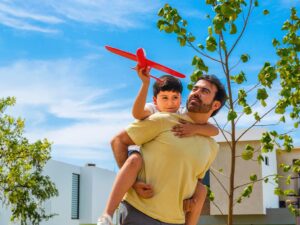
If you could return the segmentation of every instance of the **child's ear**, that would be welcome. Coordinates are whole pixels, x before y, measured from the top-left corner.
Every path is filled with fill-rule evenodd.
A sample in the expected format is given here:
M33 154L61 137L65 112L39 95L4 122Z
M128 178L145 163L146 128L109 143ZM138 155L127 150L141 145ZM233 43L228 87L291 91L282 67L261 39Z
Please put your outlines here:
M153 97L153 101L154 105L157 105L157 99L154 95Z

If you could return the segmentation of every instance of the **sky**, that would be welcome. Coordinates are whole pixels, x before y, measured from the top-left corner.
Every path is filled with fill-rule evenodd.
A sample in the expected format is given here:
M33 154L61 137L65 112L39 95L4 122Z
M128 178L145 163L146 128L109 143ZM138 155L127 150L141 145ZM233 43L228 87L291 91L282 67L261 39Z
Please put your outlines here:
M183 104L188 94L186 87L189 82L189 75L194 71L191 63L193 56L197 54L190 47L180 47L175 36L161 32L156 28L157 12L166 2L178 9L181 16L188 21L188 28L197 38L196 43L204 43L207 36L207 27L211 23L205 16L211 13L211 9L205 5L205 1L178 1L172 0L167 2L159 0L148 1L134 0L42 0L0 0L0 98L14 95L18 101L13 108L8 109L7 113L25 119L26 126L24 135L31 141L47 138L52 144L52 159L83 166L87 163L95 163L99 167L115 171L117 167L110 148L110 139L134 120L130 110L141 83L135 72L131 68L135 66L134 62L110 53L103 46L108 45L134 53L139 46L146 50L147 57L187 75L182 81L185 88L183 94ZM274 64L277 58L272 45L272 39L282 37L281 25L289 16L289 8L295 6L300 10L300 0L272 0L270 1L260 1L260 6L254 10L244 35L233 54L231 65L235 65L241 54L246 53L251 57L248 63L239 65L232 71L237 74L241 69L247 74L248 80L243 86L246 90L255 84L258 73L266 60ZM269 91L268 107L264 108L257 104L254 111L265 112L267 108L276 102L279 87L278 82ZM205 59L210 74L216 74L223 82L225 81L220 66ZM285 125L272 126L270 128L286 132L292 129L294 123L288 119ZM275 124L279 118L276 114L270 114L261 124ZM238 127L242 129L254 121L249 117L244 117L239 120ZM222 125L227 117L226 110L222 110L215 118ZM300 146L300 130L290 133L294 138L295 146ZM265 17L262 12L266 7L271 13ZM152 70L150 74L160 76L161 72ZM149 91L148 102L153 98ZM254 101L254 93L248 102Z

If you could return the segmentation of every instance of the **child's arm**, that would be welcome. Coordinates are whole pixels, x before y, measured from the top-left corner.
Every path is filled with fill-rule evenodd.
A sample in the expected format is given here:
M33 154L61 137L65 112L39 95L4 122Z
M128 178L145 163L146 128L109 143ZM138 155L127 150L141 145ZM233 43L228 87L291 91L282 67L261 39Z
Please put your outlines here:
M180 124L175 125L172 130L175 136L182 137L187 137L195 135L208 136L215 136L219 134L219 129L213 125L209 123L203 124L195 124L188 122L184 120L179 120Z
M145 109L147 95L150 82L149 69L137 68L138 75L142 81L142 84L137 96L133 105L132 112L133 117L140 120L144 119L152 114L151 113L146 107Z

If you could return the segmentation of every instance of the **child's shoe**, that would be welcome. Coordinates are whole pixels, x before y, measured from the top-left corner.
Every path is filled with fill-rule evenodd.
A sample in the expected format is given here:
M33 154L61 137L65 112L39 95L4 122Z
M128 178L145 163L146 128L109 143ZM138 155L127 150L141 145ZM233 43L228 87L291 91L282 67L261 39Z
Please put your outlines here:
M98 218L97 225L113 225L111 216L107 214L102 215L99 219Z

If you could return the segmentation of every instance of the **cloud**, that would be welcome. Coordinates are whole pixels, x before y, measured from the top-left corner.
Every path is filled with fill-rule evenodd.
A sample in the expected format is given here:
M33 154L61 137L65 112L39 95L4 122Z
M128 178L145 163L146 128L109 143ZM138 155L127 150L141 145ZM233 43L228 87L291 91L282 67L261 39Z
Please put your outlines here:
M142 22L157 6L157 2L153 2L150 4L145 4L144 2L137 0L126 1L116 0L91 0L87 1L79 0L66 0L62 1L56 0L47 0L41 1L29 0L25 2L20 0L13 0L11 1L3 1L0 5L0 23L7 26L17 29L47 33L51 33L58 32L59 27L56 26L69 21L90 24L103 25L107 25L112 27L128 29L142 26Z
M59 24L63 22L62 20L54 16L46 16L41 13L38 13L31 10L27 7L22 8L13 4L13 2L3 1L5 2L0 3L0 19L1 23L7 26L18 29L25 30L40 32L47 33L55 33L58 31L54 29L49 29L45 28L46 23L47 24Z
M110 143L111 138L133 120L131 114L131 109L132 100L113 100L109 97L113 91L126 90L127 86L124 84L110 88L106 85L93 87L87 83L86 78L90 64L89 57L84 57L80 59L65 59L48 61L44 60L22 60L0 67L0 97L16 96L17 100L17 105L11 109L9 113L26 119L26 131L25 136L29 138L32 142L38 139L46 138L53 143L53 158L76 163L81 165L98 157L99 162L105 161L108 157L100 158L104 155L98 153L110 149ZM86 156L80 159L81 154Z

